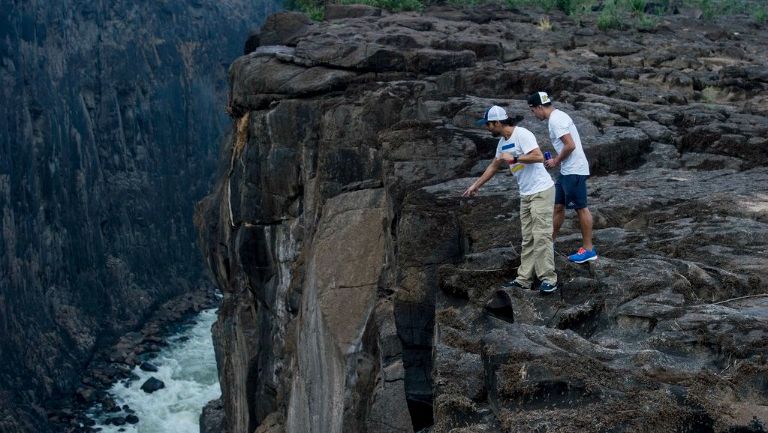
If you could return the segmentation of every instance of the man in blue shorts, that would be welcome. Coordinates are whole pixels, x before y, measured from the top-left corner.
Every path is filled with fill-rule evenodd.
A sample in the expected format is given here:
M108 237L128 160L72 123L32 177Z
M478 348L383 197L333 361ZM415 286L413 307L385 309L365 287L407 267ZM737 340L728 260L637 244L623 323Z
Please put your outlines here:
M590 173L587 159L583 150L579 134L570 116L562 111L553 107L551 99L546 92L533 92L528 98L528 105L535 116L540 120L548 119L548 127L550 139L557 153L555 157L545 162L546 167L553 168L560 165L560 175L555 185L555 202L553 218L553 243L565 218L565 209L575 209L579 220L583 240L582 247L575 253L568 257L570 261L577 263L583 263L597 259L597 253L592 243L592 231L593 221L592 216L587 206L587 179Z

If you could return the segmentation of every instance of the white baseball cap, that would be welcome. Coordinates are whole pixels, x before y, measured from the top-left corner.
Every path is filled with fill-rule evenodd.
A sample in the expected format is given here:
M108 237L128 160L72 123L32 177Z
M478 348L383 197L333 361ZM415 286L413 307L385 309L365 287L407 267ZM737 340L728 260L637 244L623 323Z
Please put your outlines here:
M493 121L499 121L508 119L508 116L505 110L501 106L494 105L485 111L484 117L476 121L476 124L479 126L485 125L487 123Z

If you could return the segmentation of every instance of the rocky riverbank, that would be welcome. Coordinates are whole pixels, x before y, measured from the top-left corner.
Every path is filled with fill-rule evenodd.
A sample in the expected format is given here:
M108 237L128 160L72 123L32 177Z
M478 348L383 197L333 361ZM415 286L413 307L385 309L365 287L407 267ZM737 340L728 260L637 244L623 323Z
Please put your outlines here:
M721 17L716 24L686 13L661 17L653 29L600 32L588 16L580 22L554 13L542 27L543 13L486 6L466 9L432 8L422 13L391 14L369 7L330 7L323 22L316 24L296 14L275 14L249 42L250 53L236 60L230 70L230 109L238 122L213 191L199 206L196 219L207 261L225 295L214 331L223 395L220 404L230 433L430 432L434 433L527 432L763 432L768 421L768 346L768 88L767 29L745 16ZM501 173L472 200L459 195L493 156L496 141L473 123L494 102L525 118L520 124L534 132L545 150L551 150L545 125L531 116L523 98L533 90L547 90L578 125L591 166L590 199L600 260L591 269L573 265L563 258L580 244L572 214L557 245L557 268L564 287L557 296L541 297L535 292L508 291L514 313L503 318L491 316L482 308L503 282L516 272L520 239L515 183Z

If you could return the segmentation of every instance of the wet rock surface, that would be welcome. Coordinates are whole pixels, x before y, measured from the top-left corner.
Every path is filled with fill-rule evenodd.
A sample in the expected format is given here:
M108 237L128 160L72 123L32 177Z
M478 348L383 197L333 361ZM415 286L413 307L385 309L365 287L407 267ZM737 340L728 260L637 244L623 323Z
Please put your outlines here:
M165 385L162 381L152 377L143 384L140 389L147 393L152 393L156 391L165 387Z
M538 27L538 13L481 7L469 10L431 9L424 13L378 14L366 9L334 10L333 19L316 24L284 19L282 47L260 47L235 61L230 69L232 114L239 120L214 191L198 205L196 220L207 261L225 295L214 335L223 394L221 399L230 432L428 431L433 432L759 432L768 423L766 379L768 249L767 84L763 79L767 31L738 16L715 25L683 15L662 17L655 31L598 32L588 18L583 27L557 15L551 32ZM593 174L589 186L599 260L590 266L570 264L565 257L581 245L575 215L570 214L556 245L556 264L563 289L546 298L535 291L495 291L516 273L520 240L517 190L512 178L501 172L472 200L459 197L493 155L496 141L473 123L492 102L504 106L552 152L545 124L534 119L523 99L530 91L546 89L578 125ZM485 311L488 301L513 311ZM716 27L725 36L709 38Z

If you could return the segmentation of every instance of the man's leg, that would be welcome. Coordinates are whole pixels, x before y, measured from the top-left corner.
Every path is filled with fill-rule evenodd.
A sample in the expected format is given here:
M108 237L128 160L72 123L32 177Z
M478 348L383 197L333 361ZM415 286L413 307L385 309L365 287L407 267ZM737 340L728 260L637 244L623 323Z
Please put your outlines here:
M576 211L579 221L583 241L582 246L587 250L593 250L592 237L592 231L593 221L592 216L587 206L587 176L574 176L574 182L571 183L570 190L566 189L566 198L574 203L573 207Z
M593 221L591 213L587 207L579 209L575 209L578 217L582 235L583 241L583 247L587 250L593 250L592 235Z
M575 263L583 263L597 259L597 255L592 242L592 235L593 221L591 213L587 207L587 191L586 184L587 176L574 176L574 180L570 185L570 189L566 187L566 196L569 203L573 202L573 207L576 211L578 217L582 235L582 242L583 250L581 249L568 258Z
M565 192L562 183L562 175L558 177L558 178L555 184L553 219L552 236L553 244L565 219Z
M553 207L555 191L553 187L532 196L531 209L532 228L534 259L536 275L540 281L548 283L554 287L557 282L557 276L555 272L554 257L554 252L552 246L551 228L553 227L553 215L551 211Z
M554 242L564 221L565 217L565 206L562 204L554 204L553 221L552 240L554 244Z
M531 203L530 196L521 196L520 201L520 216L522 239L520 258L521 262L518 268L518 275L516 281L526 288L530 288L533 282L535 258L534 254L533 224L531 210Z

